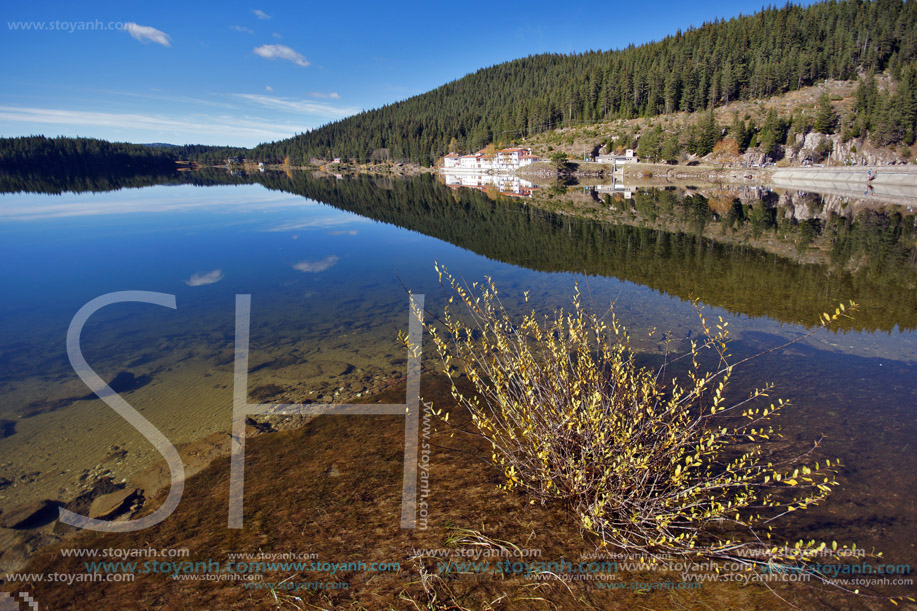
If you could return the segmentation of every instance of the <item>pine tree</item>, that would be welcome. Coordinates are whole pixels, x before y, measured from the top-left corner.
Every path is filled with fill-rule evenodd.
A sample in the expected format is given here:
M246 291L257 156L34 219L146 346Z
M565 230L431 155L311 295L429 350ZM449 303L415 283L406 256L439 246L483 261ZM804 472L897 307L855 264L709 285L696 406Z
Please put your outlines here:
M679 141L679 137L677 133L673 133L667 137L661 147L659 155L662 160L667 161L677 161L678 158L681 152L681 146Z
M744 153L747 149L750 136L745 124L745 121L739 117L738 112L733 113L733 121L730 127L729 132L732 138L736 141L739 153Z
M827 92L823 92L819 98L817 108L814 125L814 131L824 134L832 134L834 133L838 118L832 106L830 97Z
M713 151L714 147L719 139L721 134L721 129L716 122L713 110L711 109L703 115L699 125L696 153L700 156L706 155Z
M637 153L638 157L654 161L659 157L662 143L663 134L661 126L657 126L646 131L639 139L637 149Z
M775 109L771 108L766 115L765 122L759 134L758 143L759 149L767 156L774 158L778 151L778 145L784 142L785 136L785 127L784 123L777 115Z

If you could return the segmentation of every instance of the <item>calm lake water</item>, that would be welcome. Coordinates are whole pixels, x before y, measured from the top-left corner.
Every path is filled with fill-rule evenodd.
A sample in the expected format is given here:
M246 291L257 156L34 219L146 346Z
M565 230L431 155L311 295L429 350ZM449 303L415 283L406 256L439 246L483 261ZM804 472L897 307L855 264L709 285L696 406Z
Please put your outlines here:
M427 177L403 180L331 179L300 175L225 176L208 173L150 187L93 193L0 194L0 397L0 510L43 498L68 500L109 478L117 483L158 459L157 451L84 387L68 363L64 339L72 317L89 300L112 291L141 290L175 294L177 311L146 304L116 304L96 313L84 329L82 347L89 364L177 445L230 429L235 294L252 294L250 397L260 401L345 401L379 390L404 377L405 355L396 336L408 324L408 290L426 294L430 309L441 309L434 260L472 282L490 274L512 308L525 290L537 308L548 310L567 305L576 281L601 312L611 303L649 360L663 353L660 335L647 337L655 326L683 350L699 328L691 296L731 322L736 357L767 350L797 336L842 299L862 304L853 321L750 363L732 382L738 393L769 380L794 404L781 417L788 451L804 449L824 434L820 456L842 459L841 489L824 505L787 524L786 537L823 538L873 547L895 561L917 563L914 546L917 462L917 268L913 213L872 202L867 206L805 193L674 191L639 192L631 198L579 188L569 194L546 193L543 208L491 192L452 188ZM565 214L578 206L586 219Z

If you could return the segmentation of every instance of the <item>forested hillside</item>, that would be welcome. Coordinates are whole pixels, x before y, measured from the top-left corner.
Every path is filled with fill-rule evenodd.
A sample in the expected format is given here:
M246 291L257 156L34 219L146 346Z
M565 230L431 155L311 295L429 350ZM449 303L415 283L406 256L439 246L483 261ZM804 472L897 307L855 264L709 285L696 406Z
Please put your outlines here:
M0 192L27 191L37 184L48 190L54 184L58 190L104 191L132 180L135 186L146 186L176 173L176 161L192 161L219 165L228 157L248 154L248 149L199 145L144 145L84 138L29 136L13 138L0 138Z
M491 142L505 142L564 125L704 109L738 99L762 98L807 86L825 78L854 79L860 73L890 71L895 79L917 58L917 7L912 0L845 0L802 7L788 5L725 21L717 21L667 37L661 41L621 50L570 55L552 54L532 56L483 69L424 94L335 122L287 140L261 145L252 152L256 158L278 162L288 156L295 165L314 158L340 157L358 162L381 157L431 164L448 150L476 150Z
M121 169L131 168L137 171L156 171L173 170L176 158L170 149L126 143L112 143L101 139L33 136L0 139L0 171L11 173L47 172L52 173L68 172L89 174L107 171L113 167Z

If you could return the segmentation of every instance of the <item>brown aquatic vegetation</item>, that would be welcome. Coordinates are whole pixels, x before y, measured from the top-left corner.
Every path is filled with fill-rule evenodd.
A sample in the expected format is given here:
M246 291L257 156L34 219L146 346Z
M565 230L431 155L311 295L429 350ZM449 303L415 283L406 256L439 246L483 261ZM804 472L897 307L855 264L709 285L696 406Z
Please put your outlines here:
M762 584L719 580L691 590L635 589L598 589L594 581L563 581L538 571L488 576L439 570L438 563L468 557L423 555L430 548L491 548L510 550L499 558L522 559L511 543L543 552L531 560L592 559L593 541L583 540L574 521L565 519L560 504L529 504L522 495L501 493L481 467L491 454L484 438L450 438L447 426L432 431L430 522L428 530L400 530L403 418L392 416L319 416L299 428L252 437L246 449L254 475L246 482L246 529L226 531L225 500L228 496L228 460L220 459L188 481L185 497L173 517L137 536L131 533L84 533L61 546L94 548L179 547L190 549L189 561L227 560L226 552L312 552L322 561L398 561L402 571L321 573L278 570L264 574L264 582L347 581L350 588L339 590L248 589L239 581L179 581L166 574L138 574L133 582L43 582L0 584L0 591L29 591L44 609L258 609L452 609L484 609L628 611L632 609L780 609ZM775 582L776 593L800 609L863 609L862 600L840 598L839 593ZM452 413L449 422L463 428L472 428L467 410L454 407L445 377L424 374L421 386L425 396ZM65 556L56 548L42 551L23 573L85 573L87 557ZM678 573L622 568L616 574L620 582L678 580ZM392 404L405 399L404 383L366 401ZM474 391L464 380L458 380L460 389Z
M610 308L607 320L585 311L577 288L570 309L542 317L532 311L515 320L506 311L491 280L464 285L437 264L436 270L449 303L437 322L427 326L452 385L453 398L469 412L478 434L492 445L491 461L502 473L502 489L525 493L532 503L560 502L574 514L582 528L596 537L599 545L653 559L689 557L735 562L749 570L765 566L800 566L817 558L838 558L852 550L834 543L802 540L788 544L778 541L771 523L784 515L822 503L836 484L837 461L806 462L818 444L804 454L780 459L767 456L762 443L780 436L771 421L788 404L780 399L763 408L758 400L769 395L771 385L756 389L740 400L727 400L725 392L735 367L749 360L730 361L728 322L710 324L699 309L703 338L691 343L690 351L656 370L637 364L628 335ZM853 304L822 315L817 326L800 340L837 321L857 306ZM691 360L684 380L668 379L666 367L680 358ZM463 391L455 381L463 373L476 392ZM706 370L700 362L712 356L714 365Z

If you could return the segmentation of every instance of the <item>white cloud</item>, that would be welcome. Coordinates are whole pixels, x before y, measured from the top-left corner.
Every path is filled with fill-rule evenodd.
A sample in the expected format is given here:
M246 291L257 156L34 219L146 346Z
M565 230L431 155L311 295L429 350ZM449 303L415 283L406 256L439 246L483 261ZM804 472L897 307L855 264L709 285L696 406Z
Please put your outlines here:
M252 34L254 34L253 30L247 27L238 25L232 25L234 26L230 26L230 29L241 32Z
M187 285L193 287L213 284L223 279L223 274L220 268L209 272L200 272L192 275L189 280L185 281Z
M309 113L332 117L344 117L356 113L359 109L352 107L344 107L340 108L323 103L297 99L255 94L233 94L238 98L252 102L268 108L290 112Z
M124 29L135 39L144 43L148 42L153 42L167 47L171 46L170 36L155 28L147 26L143 26L130 22L124 25Z
M341 96L336 92L309 92L308 95L312 97L318 98L331 99L340 99Z
M361 217L350 214L340 214L336 213L323 216L319 216L312 214L309 218L287 221L271 228L265 230L269 232L281 232L315 230L328 230L340 227L348 227L359 226L365 223L372 223L373 221L365 217Z
M271 35L275 38L280 39L282 38L282 35L276 32L275 32Z
M259 9L254 9L253 12L257 17L258 19L263 20L267 20L272 18L272 16Z
M254 49L254 53L259 56L268 59L282 59L290 61L302 67L306 67L311 64L305 57L293 49L285 45L273 44L275 45L263 45Z
M224 101L218 101L190 96L172 95L157 93L153 89L153 92L122 91L109 89L94 89L90 90L98 93L153 100L159 100L173 102L178 102L187 106L199 104L229 109L236 107Z
M229 134L237 140L241 137L259 142L290 137L303 131L303 124L280 124L226 115L189 116L180 118L129 113L112 113L70 110L0 106L0 120L6 120L13 124L30 123L50 125L105 127L118 129L167 131L161 137L170 139L176 136L190 142L200 141L201 136L214 141L214 135L224 142ZM130 137L136 141L139 137Z
M338 260L337 256L332 255L330 256L318 261L302 261L293 265L293 268L299 271L309 273L318 273L326 270L335 265Z
M269 85L268 85L265 87L266 91L271 92L273 91L273 88Z

